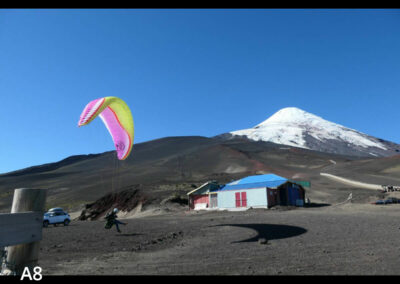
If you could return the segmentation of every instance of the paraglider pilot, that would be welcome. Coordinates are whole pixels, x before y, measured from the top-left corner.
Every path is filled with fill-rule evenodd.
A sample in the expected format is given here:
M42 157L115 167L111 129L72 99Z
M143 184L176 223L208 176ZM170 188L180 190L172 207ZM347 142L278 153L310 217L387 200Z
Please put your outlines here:
M107 221L105 227L107 229L111 229L111 227L115 224L116 227L118 232L121 233L121 231L119 228L119 224L121 224L125 225L127 224L122 222L118 220L117 219L118 208L114 208L112 212L107 213L107 214L104 219L108 220Z

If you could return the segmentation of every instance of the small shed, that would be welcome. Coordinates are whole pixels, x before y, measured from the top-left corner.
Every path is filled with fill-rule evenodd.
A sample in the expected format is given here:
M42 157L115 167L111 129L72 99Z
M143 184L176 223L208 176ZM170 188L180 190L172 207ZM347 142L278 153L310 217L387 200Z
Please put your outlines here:
M189 202L189 210L213 209L218 208L217 195L214 191L219 189L220 185L215 181L208 181L199 187L187 193Z

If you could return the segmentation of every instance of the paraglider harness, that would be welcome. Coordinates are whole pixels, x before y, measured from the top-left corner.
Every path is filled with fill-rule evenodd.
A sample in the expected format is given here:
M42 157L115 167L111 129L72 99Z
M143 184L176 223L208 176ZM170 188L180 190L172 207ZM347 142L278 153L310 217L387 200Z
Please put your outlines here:
M113 225L114 225L117 218L117 214L113 212L110 212L106 214L105 218L107 221L105 225L105 229L111 229Z

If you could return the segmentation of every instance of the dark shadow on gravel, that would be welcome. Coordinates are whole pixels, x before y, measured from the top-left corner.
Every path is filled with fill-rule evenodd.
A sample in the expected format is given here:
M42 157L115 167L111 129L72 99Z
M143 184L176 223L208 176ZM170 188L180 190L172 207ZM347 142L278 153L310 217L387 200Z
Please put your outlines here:
M317 208L322 207L331 206L331 204L323 203L312 203L304 205L305 208Z
M122 236L129 237L142 235L144 234L138 234L132 233L130 234L122 233L115 236Z
M230 226L246 228L251 229L257 232L257 235L251 238L244 240L232 242L233 243L253 242L257 242L261 239L272 240L277 239L281 239L293 237L303 234L307 232L307 230L301 227L284 225L264 224L224 224L220 225L212 226L209 227L226 226Z

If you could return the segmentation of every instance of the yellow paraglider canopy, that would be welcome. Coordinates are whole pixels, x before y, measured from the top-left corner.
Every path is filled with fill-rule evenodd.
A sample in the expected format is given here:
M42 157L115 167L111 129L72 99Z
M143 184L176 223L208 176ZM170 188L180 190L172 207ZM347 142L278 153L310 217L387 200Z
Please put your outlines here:
M79 126L87 125L98 116L102 119L112 138L117 152L118 159L123 160L127 158L131 152L134 138L134 125L132 115L130 109L124 101L116 97L110 96L91 101L87 104L82 113L79 120L78 125Z

